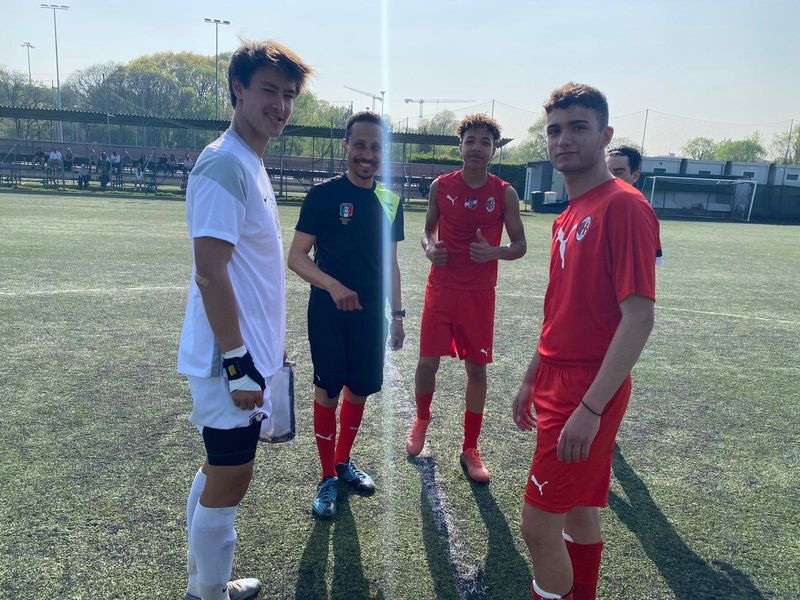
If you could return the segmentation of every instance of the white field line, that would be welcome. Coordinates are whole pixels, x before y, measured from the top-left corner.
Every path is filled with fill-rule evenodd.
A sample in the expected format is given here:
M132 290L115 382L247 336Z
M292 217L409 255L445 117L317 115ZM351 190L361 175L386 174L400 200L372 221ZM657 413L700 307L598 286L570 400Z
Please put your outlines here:
M707 311L666 306L656 303L656 310L662 310L675 311L712 316L725 317L747 320L754 320L779 324L800 325L800 321L778 319L767 317L762 317L754 315L746 315L731 313ZM503 294L503 296L508 296L518 298L540 299L543 300L545 296L539 295L517 294Z
M81 288L49 290L36 290L12 292L4 292L0 291L0 297L23 297L42 296L67 295L103 295L123 293L148 293L170 291L186 291L188 286L139 286L141 287L105 288Z
M455 511L444 490L444 486L434 458L426 452L412 460L420 474L422 487L431 510L432 518L458 592L459 600L477 600L483 598L488 598L489 592L484 583L480 564L474 557L469 547L465 534L458 528L454 517ZM409 427L414 417L414 405L403 398L409 388L404 380L403 373L387 353L388 380L392 382L397 417L403 427Z
M148 293L170 291L186 291L188 286L141 286L137 287L113 288L80 288L49 290L39 290L8 292L0 291L0 297L23 297L64 295L104 295L120 293ZM665 306L656 304L656 309L703 315L769 322L779 324L800 325L800 321L770 318L751 315L699 310ZM521 297L532 299L544 299L542 295L512 294L503 294L504 296Z

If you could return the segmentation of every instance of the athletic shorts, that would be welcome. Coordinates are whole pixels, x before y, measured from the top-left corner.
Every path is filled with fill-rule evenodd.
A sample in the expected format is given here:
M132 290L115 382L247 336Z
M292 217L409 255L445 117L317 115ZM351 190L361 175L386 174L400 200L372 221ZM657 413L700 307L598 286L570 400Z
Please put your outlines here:
M382 302L368 303L362 300L363 310L343 311L337 309L329 294L311 292L308 308L308 334L313 366L313 384L325 390L329 398L338 397L343 387L347 386L352 393L359 396L368 396L381 390L383 379L384 356L388 327Z
M492 351L495 305L495 288L479 290L462 290L428 285L425 294L425 300L421 318L420 345L420 356L457 356L461 359L468 359L477 364L488 364L492 362Z
M247 411L241 409L234 404L229 389L227 378L223 377L204 378L189 376L188 380L193 400L193 411L189 418L201 433L210 465L233 466L245 464L253 460L255 456L262 419L268 417L271 411L269 378L266 378L267 385L264 394L264 405Z
M541 361L538 368L532 398L537 417L537 442L525 494L525 501L532 506L551 513L565 513L578 506L589 507L607 507L611 473L611 465L616 436L627 406L631 390L630 376L626 379L607 405L600 420L600 428L592 444L587 460L576 463L567 463L557 460L557 446L559 437L567 420L578 406L596 376L598 368L572 367L555 366Z
M248 426L231 429L218 429L207 427L203 427L201 432L206 450L208 463L217 466L235 466L242 465L254 460L261 427L260 421L255 421Z

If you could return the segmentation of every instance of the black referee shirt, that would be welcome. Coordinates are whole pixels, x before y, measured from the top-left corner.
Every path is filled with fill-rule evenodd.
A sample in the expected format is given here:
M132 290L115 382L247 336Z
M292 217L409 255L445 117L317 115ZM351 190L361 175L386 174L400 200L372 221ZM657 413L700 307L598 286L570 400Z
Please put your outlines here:
M314 261L321 270L358 294L361 303L382 301L383 287L383 259L390 251L390 243L404 240L404 224L402 203L399 204L392 224L375 193L375 183L371 189L360 188L353 184L342 174L311 187L302 206L296 230L316 237L314 249ZM312 285L312 293L328 293ZM384 235L388 235L387 243L383 242Z

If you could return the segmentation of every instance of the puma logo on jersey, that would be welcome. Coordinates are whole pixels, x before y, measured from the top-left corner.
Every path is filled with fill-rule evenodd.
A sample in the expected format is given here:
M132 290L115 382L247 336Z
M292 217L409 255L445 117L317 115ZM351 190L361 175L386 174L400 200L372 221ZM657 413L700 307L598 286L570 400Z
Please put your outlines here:
M488 352L487 349L481 348L480 351L483 355L488 356Z
M315 436L321 439L329 442L333 440L333 433L328 435L329 436L324 436L318 433L315 433Z
M540 484L539 483L536 478L534 474L531 475L531 480L534 484L539 490L540 491L540 495L543 495L543 487L550 482L546 481Z
M455 205L455 201L458 199L458 195L454 198L447 194L447 199L450 200L452 205L454 206Z
M565 267L565 260L566 244L570 237L577 227L575 224L566 236L560 226L557 233L557 240L559 243L559 250L561 261L561 265L563 270Z

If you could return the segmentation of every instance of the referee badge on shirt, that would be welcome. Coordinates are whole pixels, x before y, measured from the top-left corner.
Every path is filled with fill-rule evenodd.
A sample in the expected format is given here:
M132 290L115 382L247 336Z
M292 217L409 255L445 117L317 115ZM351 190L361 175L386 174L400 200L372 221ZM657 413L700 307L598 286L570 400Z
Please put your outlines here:
M349 223L354 211L352 203L340 203L339 212L341 223L345 225Z
M496 202L494 198L495 197L490 197L487 199L486 206L486 211L492 213L495 208Z

